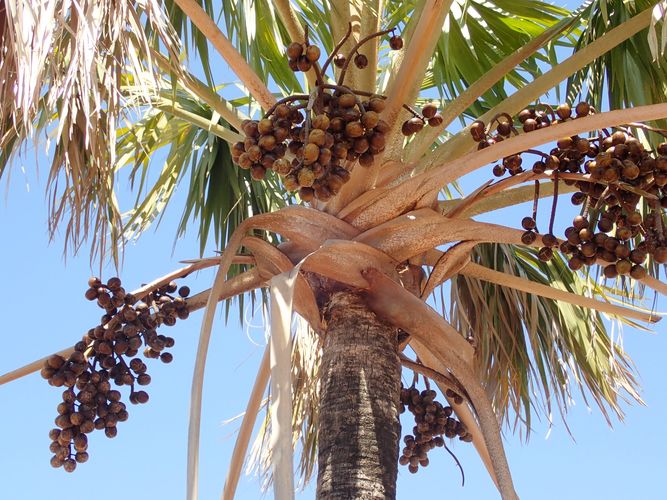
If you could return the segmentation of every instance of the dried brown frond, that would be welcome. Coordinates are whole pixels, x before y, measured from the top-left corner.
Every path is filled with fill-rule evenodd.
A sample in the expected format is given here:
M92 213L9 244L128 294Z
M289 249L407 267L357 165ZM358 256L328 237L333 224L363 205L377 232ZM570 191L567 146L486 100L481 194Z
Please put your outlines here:
M1 38L0 59L0 127L3 155L0 162L0 174L11 152L25 140L45 131L55 147L48 178L49 228L51 238L63 227L66 250L76 252L86 240L91 240L91 258L99 255L102 259L107 250L118 262L118 244L122 242L121 216L114 193L116 130L123 119L126 107L122 91L125 73L136 74L154 71L150 48L158 39L172 56L179 52L180 44L157 0L139 0L135 2L119 2L108 0L46 0L39 2L7 0L0 12ZM145 31L144 23L151 28Z

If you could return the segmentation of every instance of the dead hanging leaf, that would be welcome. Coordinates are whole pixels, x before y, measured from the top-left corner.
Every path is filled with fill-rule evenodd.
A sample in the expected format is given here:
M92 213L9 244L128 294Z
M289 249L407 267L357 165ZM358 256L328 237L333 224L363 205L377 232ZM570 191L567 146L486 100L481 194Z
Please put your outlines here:
M91 258L109 251L118 264L118 244L123 242L121 216L114 193L116 130L127 108L121 98L124 73L152 75L155 70L149 48L157 39L173 57L180 52L178 39L159 2L152 0L128 2L82 0L77 2L57 0L34 2L7 0L3 4L3 28L1 73L14 68L9 82L0 76L0 88L2 149L1 172L13 148L17 148L40 130L48 130L55 143L53 160L48 178L49 222L50 236L64 226L65 246L75 252L90 238L92 242ZM149 80L143 90L146 96L152 91L153 84Z

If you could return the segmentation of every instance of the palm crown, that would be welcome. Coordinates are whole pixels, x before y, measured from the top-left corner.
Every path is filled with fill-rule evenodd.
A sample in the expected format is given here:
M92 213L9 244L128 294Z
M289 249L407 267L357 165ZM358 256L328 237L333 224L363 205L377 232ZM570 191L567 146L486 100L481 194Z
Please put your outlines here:
M394 474L398 457L397 411L401 403L410 409L432 403L432 394L400 391L400 364L434 381L450 402L460 423L445 433L472 440L504 498L516 498L500 435L499 421L529 426L534 413L565 412L572 385L584 387L606 416L622 415L619 397L639 398L630 359L606 332L602 312L624 322L655 322L657 316L632 304L616 304L648 288L664 293L666 287L654 277L667 258L661 206L667 181L667 152L660 128L667 113L667 61L661 52L666 38L656 2L590 1L574 12L539 2L288 2L256 2L246 8L224 0L217 13L208 2L143 0L134 2L88 2L81 17L59 2L44 2L36 16L13 2L3 2L0 12L2 43L1 174L25 140L47 129L55 144L49 177L51 231L64 224L69 247L77 251L88 238L94 255L117 258L122 242L139 235L160 216L179 183L189 189L180 231L196 220L202 249L211 233L224 251L220 259L204 259L151 285L155 288L198 267L219 266L213 289L188 300L190 310L206 306L193 382L189 459L189 494L196 495L196 461L203 372L216 302L269 285L271 297L287 301L274 307L275 337L264 358L238 440L224 495L231 498L269 374L269 349L273 357L271 430L273 458L291 456L292 435L303 440L302 474L313 473L313 449L319 445L318 496L359 495L365 485L334 483L341 470L329 454L333 390L345 362L338 359L337 332L350 319L338 311L356 311L386 343L360 337L347 347L371 350L393 375L384 392L362 401L380 405L387 429L377 444L384 454L379 474ZM520 229L473 220L475 216L544 197L552 198L551 217L536 221L536 208ZM215 87L209 54L212 45L243 84L243 96ZM562 240L553 235L557 201L569 192L582 211ZM494 163L498 178L459 198L451 193L458 179ZM127 170L138 195L131 210L122 216L114 190L115 180ZM293 306L312 331L291 341L291 362L284 359L290 348L283 317ZM400 460L416 471L415 448L438 440L420 429ZM451 292L449 320L425 302L445 285ZM277 496L292 488L280 460L273 460ZM201 63L204 82L181 63L181 53ZM152 154L167 150L161 174L150 176ZM572 107L543 102L548 91ZM607 281L597 280L596 265L602 263ZM395 487L385 481L383 495L392 496Z

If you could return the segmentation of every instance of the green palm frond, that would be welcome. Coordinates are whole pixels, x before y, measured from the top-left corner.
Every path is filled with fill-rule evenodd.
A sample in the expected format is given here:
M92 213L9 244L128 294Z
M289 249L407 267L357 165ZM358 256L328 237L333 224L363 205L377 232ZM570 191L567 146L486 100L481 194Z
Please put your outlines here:
M591 397L609 422L611 413L622 419L621 400L641 401L633 367L620 342L607 328L606 322L599 312L517 291L510 288L459 275L452 283L451 319L455 327L474 342L478 367L483 380L487 380L487 390L499 413L509 422L511 413L515 415L513 426L523 428L528 436L534 415L550 420L552 411L556 406L564 418L573 399L573 390L578 389L585 401ZM473 261L491 268L580 295L604 295L604 290L582 275L569 270L565 261L557 256L548 264L540 261L533 250L506 245L479 245L473 256ZM616 318L622 322L631 323L621 318Z
M652 60L647 28L611 50L588 66L572 75L567 81L567 100L574 103L578 99L585 99L599 109L604 105L614 109L652 103L665 102L667 94L667 54L663 53L657 60ZM580 50L612 28L626 21L638 13L652 8L657 2L653 0L638 0L631 2L616 0L597 0L591 3L583 17L587 21L574 50Z
M455 3L448 17L434 56L430 70L423 84L424 90L435 87L445 99L452 99L485 74L488 70L524 45L533 38L569 15L567 10L540 2L500 1L492 2L469 1ZM555 60L548 47L533 55L511 71L480 98L471 111L475 117L507 97L508 88L519 88L542 72L541 66L554 64ZM566 39L561 39L560 44L566 43Z
M119 168L132 165L130 176L132 187L137 193L134 208L127 216L125 229L127 238L136 238L162 216L178 185L186 181L188 192L177 236L184 235L192 220L198 222L198 239L202 253L212 231L217 248L224 248L228 238L242 221L258 213L267 213L286 205L288 198L271 172L265 182L252 181L248 171L242 170L233 165L228 144L214 133L178 117L174 117L167 106L165 111L148 108L143 119L120 131L120 139L118 143ZM176 97L179 107L208 123L216 122L222 129L229 130L230 126L211 111L209 107L183 92L178 91ZM166 150L166 158L157 179L151 172L151 158Z

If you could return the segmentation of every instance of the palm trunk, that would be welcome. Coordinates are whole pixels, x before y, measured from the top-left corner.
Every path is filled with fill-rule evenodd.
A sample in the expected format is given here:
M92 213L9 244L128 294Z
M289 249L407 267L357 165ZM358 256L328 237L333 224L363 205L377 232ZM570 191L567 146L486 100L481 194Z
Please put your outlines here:
M327 329L324 342L321 370L321 404L318 437L318 476L317 499L391 499L395 498L400 431L399 415L400 367L396 329L384 323L367 308L361 296L350 292L336 292L331 297L326 310Z

